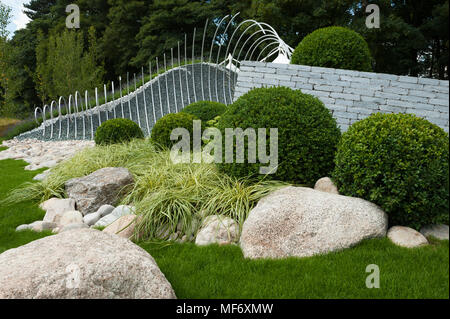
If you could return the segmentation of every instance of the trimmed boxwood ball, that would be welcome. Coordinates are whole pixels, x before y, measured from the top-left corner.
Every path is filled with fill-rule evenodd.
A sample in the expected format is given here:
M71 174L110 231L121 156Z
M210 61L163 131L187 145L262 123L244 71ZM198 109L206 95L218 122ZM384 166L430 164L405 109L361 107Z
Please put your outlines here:
M170 136L172 131L177 128L183 128L187 129L190 133L192 144L193 126L193 121L199 119L191 114L179 112L181 113L174 113L168 114L159 119L155 124L152 130L151 135L151 139L156 143L161 146L169 148L174 145L178 141L171 141Z
M222 115L227 109L226 105L218 102L206 101L201 101L199 102L193 103L185 107L181 112L191 114L195 116L203 122L207 123L206 122L214 119L218 116Z
M390 225L396 225L408 226L418 230L423 226L436 223L448 223L449 217L449 136L444 130L426 120L407 114L384 114L378 113L354 124L343 135L338 147L335 160L336 166L333 174L333 178L342 194L350 196L361 197L378 205L388 214Z
M362 71L372 71L372 59L368 45L362 36L356 32L347 28L341 27L327 27L316 30L304 38L293 52L291 64L296 64L332 68L353 70Z
M244 130L248 128L254 128L258 137L257 128L266 128L266 153L270 154L269 148L270 142L270 128L278 128L278 168L275 174L264 176L259 173L259 168L269 166L259 162L258 157L256 163L248 163L248 147L245 148L245 163L225 163L218 164L220 169L227 174L238 177L251 176L268 178L308 185L313 185L318 178L329 175L334 167L333 161L337 145L341 134L330 112L318 98L303 93L299 90L294 90L284 87L274 88L257 88L240 97L236 102L229 106L227 112L220 118L218 127L221 131L225 144L225 128L240 128ZM236 147L234 143L234 159L236 159Z
M100 125L97 129L95 133L95 143L99 145L106 145L127 142L135 138L144 138L143 133L138 124L128 119L118 118L106 121Z

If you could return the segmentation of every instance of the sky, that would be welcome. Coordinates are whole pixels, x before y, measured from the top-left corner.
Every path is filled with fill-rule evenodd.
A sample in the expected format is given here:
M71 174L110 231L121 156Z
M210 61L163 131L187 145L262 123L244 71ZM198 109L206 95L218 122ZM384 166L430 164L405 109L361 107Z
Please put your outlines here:
M23 12L23 3L27 3L30 1L28 0L0 0L0 2L12 8L12 17L11 22L8 28L12 35L16 30L21 29L25 27L29 20L29 19Z

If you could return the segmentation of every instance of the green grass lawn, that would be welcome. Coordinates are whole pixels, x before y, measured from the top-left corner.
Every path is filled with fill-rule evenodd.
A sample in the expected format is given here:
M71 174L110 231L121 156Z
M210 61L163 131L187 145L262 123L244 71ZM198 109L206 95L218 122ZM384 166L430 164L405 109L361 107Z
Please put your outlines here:
M168 245L140 243L155 259L162 271L173 286L178 298L449 298L449 241L433 241L430 246L414 249L408 249L395 246L387 239L367 240L356 247L336 253L300 259L294 258L282 260L245 260L238 246L218 246L198 247L193 244L174 244ZM37 207L36 203L28 202L8 207L0 207L0 253L8 249L20 246L34 240L50 235L50 232L36 233L29 231L15 232L16 226L43 218L44 212ZM32 172L24 170L25 161L3 160L0 164L0 200L8 192L24 182L29 181L42 170ZM365 272L368 264L377 264L380 269L380 289L368 289L365 285L366 277L370 274Z

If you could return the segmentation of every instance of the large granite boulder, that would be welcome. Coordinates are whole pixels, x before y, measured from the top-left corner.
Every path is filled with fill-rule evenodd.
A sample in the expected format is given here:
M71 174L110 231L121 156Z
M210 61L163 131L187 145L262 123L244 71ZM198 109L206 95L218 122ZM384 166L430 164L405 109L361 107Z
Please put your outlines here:
M419 232L411 228L402 226L395 226L388 229L387 237L395 244L402 247L411 248L419 247L428 244L428 240Z
M238 241L239 237L239 226L236 221L226 216L213 215L205 218L199 231L196 237L195 243L201 246L205 245L214 244L224 245L234 243Z
M130 241L121 237L90 229L79 229L65 232L38 240L17 248L6 251L0 255L0 298L53 298L137 298L172 299L176 297L172 287L158 267L153 258L144 250Z
M294 256L303 257L326 253L348 248L365 239L386 236L388 221L387 215L376 205L362 199L343 196L301 187L285 187L261 199L249 215L243 226L240 242L245 258L281 258Z
M72 179L66 182L65 187L66 192L69 197L75 200L77 208L83 215L96 212L103 204L114 204L118 199L121 192L134 183L132 174L125 168L110 168L112 167L98 170L88 176Z

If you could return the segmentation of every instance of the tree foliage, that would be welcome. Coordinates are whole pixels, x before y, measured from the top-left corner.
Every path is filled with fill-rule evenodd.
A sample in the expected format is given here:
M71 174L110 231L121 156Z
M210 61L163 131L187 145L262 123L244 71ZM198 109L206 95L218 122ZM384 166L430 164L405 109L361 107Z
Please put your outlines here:
M106 80L116 80L119 75L124 75L127 71L136 72L143 66L147 68L149 60L166 53L169 57L171 48L177 49L178 41L184 51L184 35L188 34L187 53L191 56L193 29L197 28L195 47L200 48L203 28L207 18L210 22L207 37L211 39L214 27L223 16L240 12L236 24L248 18L269 23L290 46L296 47L305 36L320 28L331 26L341 26L350 28L361 34L367 42L374 59L373 67L375 72L448 79L449 42L448 25L448 0L371 0L380 7L381 29L368 29L365 24L367 0L142 0L30 0L25 5L25 13L31 20L24 29L16 31L9 43L14 49L13 63L21 86L16 98L22 106L31 110L34 104L39 103L35 74L37 70L36 53L39 31L48 43L53 35L61 36L66 29L65 22L67 15L65 9L68 4L74 3L80 7L82 40L85 48L89 46L88 31L92 26L96 30L98 42L97 67L104 61ZM216 38L216 42L227 46L230 34L237 25L232 24L224 37ZM197 50L193 53L198 58L201 52Z

